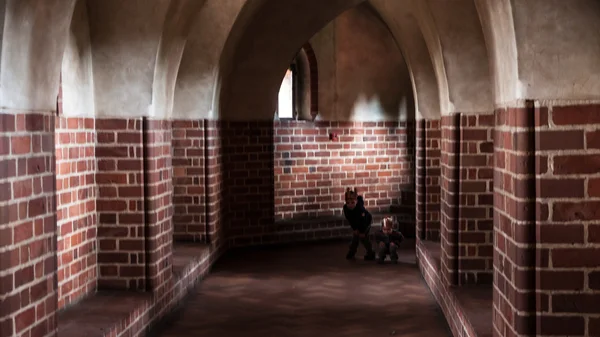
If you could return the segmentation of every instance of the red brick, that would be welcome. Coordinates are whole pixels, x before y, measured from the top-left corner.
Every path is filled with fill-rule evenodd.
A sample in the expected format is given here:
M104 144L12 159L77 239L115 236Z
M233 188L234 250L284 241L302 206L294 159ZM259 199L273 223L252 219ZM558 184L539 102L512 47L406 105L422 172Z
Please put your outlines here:
M582 105L580 106L572 106L554 107L552 113L554 125L577 125L596 124L600 124L600 105Z
M561 155L554 157L554 174L592 174L600 171L600 155Z
M540 330L539 329L538 334L543 335L566 336L585 335L585 319L582 317L573 317L557 316L543 315L538 318Z
M600 131L593 131L589 132L586 132L585 136L586 140L586 148L589 149L600 149Z
M591 243L600 243L600 225L594 224L590 224L586 227L588 227L588 236L587 241Z
M0 113L0 131L5 132L13 132L16 130L15 127L15 115L4 113Z
M584 282L585 276L583 271L565 271L543 270L538 272L538 276L539 288L540 290L555 291L567 290L578 291L584 291Z
M565 131L541 131L537 132L536 146L536 150L540 151L559 150L575 150L584 149L584 134L583 130L567 130Z
M553 221L583 221L600 220L600 201L582 201L580 202L555 202L553 206Z
M600 254L600 249L590 248L555 248L552 253L552 265L556 268L592 268L597 267Z
M538 193L538 197L545 198L584 198L584 185L585 181L581 178L577 179L566 179L538 179L537 185Z
M5 156L10 154L11 152L11 138L10 138L6 136L0 136L0 156Z
M591 197L600 197L600 178L589 178L588 181L588 187L587 185L588 191L588 196Z
M0 335L3 336L11 336L13 333L13 319L11 318L6 319L0 320Z
M36 308L32 307L28 309L19 314L15 317L15 330L17 334L21 333L22 332L26 329L33 325L35 322L35 309Z
M598 308L600 301L600 294L556 294L552 296L552 309L554 313L569 313L582 315L586 313L595 314L598 312Z
M600 290L600 272L595 271L591 271L588 275L588 285L590 289L595 290Z
M568 224L563 225L559 224L545 224L537 226L538 235L542 242L546 244L556 244L560 243L569 244L573 244L584 243L584 226L580 224Z
M30 153L32 149L31 144L31 136L13 136L11 139L11 144L12 154L15 155L21 155Z
M96 129L99 130L110 130L119 131L126 130L128 127L128 122L130 122L126 119L97 119L96 122Z
M588 335L591 336L596 336L600 335L600 318L589 317L588 331Z

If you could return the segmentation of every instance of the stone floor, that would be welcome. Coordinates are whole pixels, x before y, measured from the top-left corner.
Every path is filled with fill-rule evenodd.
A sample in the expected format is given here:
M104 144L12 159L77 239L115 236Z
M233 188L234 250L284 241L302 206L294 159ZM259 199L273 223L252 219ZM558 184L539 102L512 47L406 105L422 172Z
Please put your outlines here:
M215 266L211 273L188 299L183 307L152 331L152 337L212 336L226 337L233 336L278 336L282 337L329 336L434 336L439 337L452 336L435 300L422 279L416 266L414 246L407 242L401 253L400 263L380 265L360 259L354 262L345 261L344 257L347 247L347 243L326 243L281 247L259 248L229 251Z

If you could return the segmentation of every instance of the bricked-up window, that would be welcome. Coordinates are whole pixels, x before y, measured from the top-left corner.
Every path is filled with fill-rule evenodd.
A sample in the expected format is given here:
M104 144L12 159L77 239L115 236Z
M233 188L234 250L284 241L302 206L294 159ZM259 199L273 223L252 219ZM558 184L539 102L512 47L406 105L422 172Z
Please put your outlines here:
M295 75L292 66L286 72L281 85L278 97L278 106L277 113L279 119L291 119L295 118L295 93L296 95Z

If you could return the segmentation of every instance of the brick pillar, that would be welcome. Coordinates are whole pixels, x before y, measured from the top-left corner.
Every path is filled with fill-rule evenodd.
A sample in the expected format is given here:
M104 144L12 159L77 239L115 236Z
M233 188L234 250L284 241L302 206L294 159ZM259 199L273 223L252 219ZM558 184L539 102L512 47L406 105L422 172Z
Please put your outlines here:
M174 219L174 240L179 241L206 241L206 223L205 158L205 131L204 121L173 121L173 183L174 191L173 202L175 210Z
M536 158L535 153L535 123L534 108L528 109L502 109L496 111L496 123L494 141L495 161L494 184L494 225L495 241L494 254L493 323L495 336L534 336L536 332L536 298L535 294L536 282L535 268L536 262L535 246L536 238L535 226L536 218L535 189ZM548 306L547 299L540 298L539 306ZM547 213L547 210L538 209L538 212Z
M426 240L438 241L440 238L440 206L441 196L440 179L441 169L440 165L441 151L440 147L441 143L440 120L422 120L417 123L417 153L416 157L417 165L417 218L419 234L421 239Z
M416 172L416 177L415 181L416 189L416 236L417 240L426 240L426 196L427 198L426 189L426 182L427 178L425 162L426 162L426 129L425 131L426 120L417 120L416 141L416 158L415 162Z
M243 122L225 122L223 139L224 196L226 201L224 205L224 213L227 217L226 221L228 238L232 238L235 245L250 243L262 243L263 237L275 234L274 217L275 212L274 205L274 162L273 121L265 121Z
M538 334L600 336L600 113L600 105L558 107L537 110L536 128L537 172L538 176L536 188L539 211L537 215L538 254L537 263L538 272L536 281L538 298Z
M221 122L213 120L204 120L204 139L205 183L205 202L206 236L208 242L217 247L225 243L224 233L221 216L222 215L223 179L222 147L221 132L222 127Z
M146 240L147 282L148 290L152 291L160 296L166 293L170 284L172 276L173 216L172 155L171 151L172 141L171 122L163 120L152 120L144 119L144 161L145 200ZM169 303L165 302L161 307L165 307Z
M459 230L459 284L491 284L493 280L493 148L493 137L494 115L461 115L460 143L460 187Z
M0 115L0 336L26 336L37 337L56 336L57 282L55 196L54 116L34 113L26 114L14 114L3 111Z
M56 147L56 180L58 251L58 269L59 309L77 301L96 290L97 274L97 240L96 185L95 181L96 161L94 150L96 142L95 122L93 118L64 117L56 117L56 129L55 133Z
M441 272L444 282L449 285L456 285L459 283L458 266L459 251L458 240L459 218L459 208L460 148L460 114L442 117L441 124L441 238Z
M98 287L102 289L124 289L145 290L146 286L144 197L142 123L142 119L96 119L97 140L96 155L98 162L96 181L98 187L97 208L99 219L97 236L99 244L98 259L99 274Z
M425 124L425 130L426 140L425 144L426 150L425 158L426 176L425 184L426 194L426 240L440 241L441 221L441 135L440 120L428 120Z

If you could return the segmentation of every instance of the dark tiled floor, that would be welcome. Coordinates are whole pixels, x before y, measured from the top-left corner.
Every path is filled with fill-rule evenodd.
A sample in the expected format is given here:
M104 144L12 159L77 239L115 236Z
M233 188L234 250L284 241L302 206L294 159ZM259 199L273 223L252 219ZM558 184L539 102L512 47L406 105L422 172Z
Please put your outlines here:
M429 336L442 337L451 335L442 314L420 275L415 263L414 246L407 243L401 253L401 262L397 265L388 264L382 265L360 260L349 262L344 259L348 244L342 242L266 248L231 251L218 262L213 271L201 284L182 309L150 335L161 337L207 336L262 336L298 337L323 336Z

